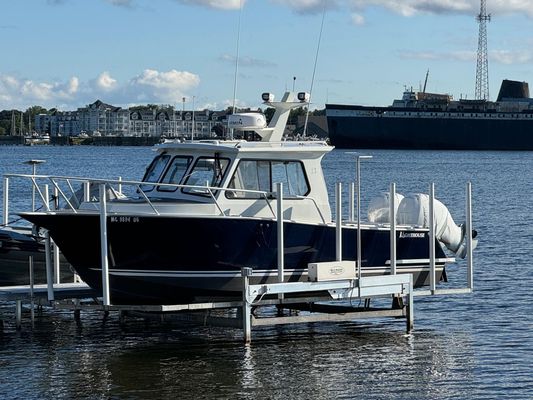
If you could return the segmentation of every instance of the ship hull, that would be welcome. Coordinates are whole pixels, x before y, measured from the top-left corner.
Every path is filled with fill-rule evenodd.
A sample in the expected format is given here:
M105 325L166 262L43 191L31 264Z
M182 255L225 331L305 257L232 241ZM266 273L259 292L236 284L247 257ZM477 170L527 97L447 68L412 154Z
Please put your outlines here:
M241 296L241 267L253 268L252 283L268 283L277 281L277 226L275 221L249 218L150 216L121 216L108 218L107 231L111 298L113 303L144 303L173 304L195 301L200 297ZM75 214L56 215L33 213L23 215L36 225L46 228L65 256L83 280L96 290L101 290L102 285L99 216ZM335 259L335 228L331 226L286 222L284 226L285 246L285 281L307 281L307 265L312 262L331 261ZM429 284L429 238L426 231L409 238L397 234L398 273L413 273L416 287ZM387 230L365 229L362 233L362 267L365 275L381 275L389 273L390 234ZM356 229L343 229L343 259L355 260ZM437 245L437 259L445 259L445 254ZM438 262L438 280L443 272L444 262Z
M447 113L450 117L427 115L417 117L417 110L407 111L403 110L404 116L390 116L387 109L369 108L368 116L363 115L365 108L358 106L327 105L326 110L330 140L331 144L338 148L394 149L431 150L522 150L529 151L533 150L533 114L522 114L518 117L507 116L502 118L499 113L486 113L485 116L464 117L459 113Z

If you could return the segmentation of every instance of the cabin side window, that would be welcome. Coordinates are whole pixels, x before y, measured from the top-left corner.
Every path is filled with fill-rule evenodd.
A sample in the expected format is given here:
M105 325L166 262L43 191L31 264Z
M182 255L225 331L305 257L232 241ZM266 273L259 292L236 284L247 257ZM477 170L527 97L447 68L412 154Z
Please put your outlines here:
M199 157L188 175L184 183L191 186L218 187L221 185L228 165L229 165L229 159L217 157ZM201 188L194 188L188 187L181 189L183 193L198 195L209 195L209 190Z
M147 169L145 175L142 180L144 182L150 182L154 183L158 182L161 175L164 170L170 159L170 155L166 154L161 154L154 158L154 159ZM155 185L141 185L141 189L145 192L153 191Z
M173 184L179 185L182 180L192 161L192 157L176 156L172 161L169 167L163 177L160 183ZM177 187L171 187L161 186L157 188L160 191L176 191Z
M297 161L273 161L251 160L241 160L227 188L236 189L235 191L227 191L225 195L229 198L241 198L251 199L264 197L262 193L251 193L245 191L255 191L270 192L274 191L277 183L283 183L283 193L284 197L297 196L306 196L309 192L309 185L301 162Z
M304 173L302 163L292 161L286 162L276 161L272 163L272 190L275 190L275 184L280 182L283 183L283 196L304 196L309 193L309 189L306 178Z
M228 186L228 187L233 189L250 190L269 192L271 191L271 186L270 161L242 160L239 164ZM258 198L262 197L262 193L253 193L241 191L232 191L226 192L227 198Z

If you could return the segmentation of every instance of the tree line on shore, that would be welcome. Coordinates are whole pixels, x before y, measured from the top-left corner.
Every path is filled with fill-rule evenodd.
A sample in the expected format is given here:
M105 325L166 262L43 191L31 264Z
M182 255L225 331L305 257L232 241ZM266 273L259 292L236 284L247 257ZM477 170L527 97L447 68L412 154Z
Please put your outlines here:
M54 109L48 110L40 106L32 106L25 110L27 111L15 110L4 110L0 111L0 135L9 135L13 132L19 134L22 128L27 131L29 130L30 120L32 126L34 123L35 115L41 114L43 113L50 114L56 110ZM14 125L12 124L14 119Z

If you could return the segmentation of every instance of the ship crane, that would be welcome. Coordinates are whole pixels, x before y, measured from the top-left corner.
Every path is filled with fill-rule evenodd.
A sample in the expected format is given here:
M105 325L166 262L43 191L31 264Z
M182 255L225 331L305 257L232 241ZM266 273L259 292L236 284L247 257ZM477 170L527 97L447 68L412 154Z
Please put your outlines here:
M429 70L428 68L426 75L424 84L422 92L424 93L426 92L426 88L429 74Z

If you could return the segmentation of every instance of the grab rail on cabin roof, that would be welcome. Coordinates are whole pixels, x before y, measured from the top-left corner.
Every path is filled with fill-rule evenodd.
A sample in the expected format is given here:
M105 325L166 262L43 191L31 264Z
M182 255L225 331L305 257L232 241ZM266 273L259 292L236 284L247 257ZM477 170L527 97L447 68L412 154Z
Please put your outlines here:
M3 224L7 225L9 211L8 208L9 178L22 178L29 179L36 190L46 211L51 211L49 202L48 185L40 186L37 180L47 180L51 182L55 192L54 199L57 205L59 197L63 199L70 210L75 213L78 213L79 202L78 197L80 188L77 190L73 187L72 182L78 182L82 183L83 197L88 203L90 200L90 184L106 184L116 197L120 200L123 185L134 186L136 191L151 208L156 215L160 215L158 210L142 188L142 186L195 189L208 194L213 201L221 216L227 216L216 198L216 192L238 192L259 195L261 199L264 199L273 217L277 217L270 200L275 200L277 196L276 192L263 191L246 189L227 188L207 186L175 184L140 181L133 181L118 179L109 179L78 177L20 174L4 174L4 215ZM292 196L282 197L282 199L288 198L306 200L310 200L315 207L323 223L327 222L315 198L308 196L297 196ZM67 192L61 188L60 181L63 181L67 185L69 192ZM119 189L115 189L112 185L116 185Z

